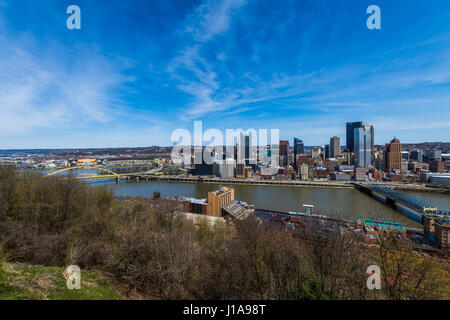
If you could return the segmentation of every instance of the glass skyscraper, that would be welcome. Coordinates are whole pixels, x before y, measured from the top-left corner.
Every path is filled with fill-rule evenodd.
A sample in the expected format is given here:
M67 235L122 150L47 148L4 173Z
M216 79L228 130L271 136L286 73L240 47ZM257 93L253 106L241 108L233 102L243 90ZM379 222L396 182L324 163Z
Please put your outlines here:
M294 143L293 147L294 155L294 166L297 171L297 155L302 154L304 154L304 142L301 140L297 138L294 138Z
M354 129L356 128L360 128L363 126L362 122L349 122L347 123L346 124L346 148L349 149L350 152L354 152Z
M372 156L371 158L372 150L372 130L370 125L364 125L359 128L354 128L354 161L356 166L362 167L366 167L372 165Z

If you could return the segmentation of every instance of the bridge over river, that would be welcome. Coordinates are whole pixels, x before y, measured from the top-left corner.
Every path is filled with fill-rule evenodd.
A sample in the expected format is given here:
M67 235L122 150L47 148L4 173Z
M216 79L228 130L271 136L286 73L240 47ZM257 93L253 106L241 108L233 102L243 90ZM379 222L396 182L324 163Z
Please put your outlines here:
M449 212L439 211L437 207L432 205L420 198L413 195L396 191L386 185L378 184L367 184L355 183L355 187L366 194L396 209L411 219L415 220L417 222L422 223L422 214L431 214L445 217L449 217Z

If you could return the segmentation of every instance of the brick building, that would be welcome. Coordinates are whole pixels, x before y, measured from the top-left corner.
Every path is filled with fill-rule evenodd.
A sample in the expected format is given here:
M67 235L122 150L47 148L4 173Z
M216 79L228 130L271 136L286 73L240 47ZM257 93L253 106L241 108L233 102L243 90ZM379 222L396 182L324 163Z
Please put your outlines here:
M384 167L386 171L390 172L396 170L396 169L401 170L402 168L402 160L401 145L399 140L395 138L389 142L391 143L385 145L385 148L383 156L384 162Z

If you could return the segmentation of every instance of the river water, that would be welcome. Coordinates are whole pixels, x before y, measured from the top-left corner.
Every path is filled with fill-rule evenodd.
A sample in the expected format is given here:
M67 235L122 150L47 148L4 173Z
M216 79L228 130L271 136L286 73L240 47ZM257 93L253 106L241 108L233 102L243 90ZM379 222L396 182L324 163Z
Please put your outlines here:
M112 180L90 181L91 185L106 186L117 196L122 196L152 198L154 192L160 192L161 197L171 197L186 196L202 199L207 198L207 193L223 186L235 188L235 199L244 201L255 206L255 208L282 211L302 211L302 204L308 204L314 205L315 209L323 212L323 214L340 216L352 221L358 217L365 218L370 218L402 223L410 227L421 227L421 225L409 219L402 214L353 188L328 188L306 187L254 185L196 183L145 181L122 181L117 184ZM427 193L407 192L422 199L444 211L450 211L450 195L435 193ZM96 171L86 172L91 170L83 170L83 174L91 174Z
M189 196L201 199L206 198L209 191L216 190L222 186L230 187L235 189L235 199L244 201L255 206L256 208L283 211L302 211L302 204L309 204L314 205L315 209L321 211L325 214L344 217L349 220L353 220L359 217L385 220L402 223L410 227L421 227L417 223L407 218L397 211L383 204L355 189L277 186L244 185L232 184L189 183L179 182L135 181L121 182L117 184L113 182L100 181L92 184L96 185L106 185L116 196L123 196L152 198L154 192L160 192L161 197ZM436 206L441 210L450 210L450 196L436 193L411 193Z

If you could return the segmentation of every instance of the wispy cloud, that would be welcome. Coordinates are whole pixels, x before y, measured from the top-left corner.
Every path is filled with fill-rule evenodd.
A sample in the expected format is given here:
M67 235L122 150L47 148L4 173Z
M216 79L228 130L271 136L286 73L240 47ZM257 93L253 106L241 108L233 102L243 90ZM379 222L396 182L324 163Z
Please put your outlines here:
M230 26L230 22L232 15L238 13L240 8L246 4L246 0L225 0L221 1L217 0L206 0L201 5L196 8L194 12L189 15L184 31L190 33L192 35L196 42L206 42L210 40L215 36L228 30Z
M189 15L183 29L183 37L186 33L193 35L184 48L169 64L168 71L178 83L176 87L193 98L180 115L183 120L202 117L217 111L225 111L228 116L272 105L285 108L329 112L336 108L361 109L379 106L381 100L394 97L399 91L410 91L410 100L421 98L422 90L432 87L448 86L450 82L450 67L448 57L448 49L439 51L431 57L429 54L401 57L389 56L392 52L380 53L385 56L382 63L361 63L360 59L352 63L341 64L337 61L328 66L305 72L305 59L309 61L314 54L311 44L318 40L315 33L322 32L310 15L303 17L311 23L302 32L298 41L305 47L291 55L299 57L290 61L291 67L289 72L278 70L274 61L278 60L276 38L270 38L270 45L264 42L264 37L254 37L245 56L233 57L232 52L228 52L225 47L239 43L232 32L233 18L237 21L248 13L244 1L212 1L203 3ZM281 37L286 38L286 33L299 22L299 13L289 15L280 9L276 27L262 24L253 35L266 34L272 29ZM420 50L429 45L447 39L441 35L439 41L425 41L421 44L412 43L409 50ZM211 54L219 43L213 41L220 36L228 42L215 54ZM274 66L270 72L264 72L266 61ZM260 64L259 69L251 72L251 63ZM236 69L236 58L243 61Z
M47 1L47 6L40 6L31 1L0 1L0 146L29 145L51 145L58 135L59 141L88 140L85 144L109 145L112 141L126 145L153 140L139 134L157 137L165 144L173 128L190 126L195 118L218 128L229 127L264 127L279 128L284 139L299 135L307 144L324 143L332 136L345 134L345 121L365 121L376 125L376 141L382 143L398 131L418 141L435 137L450 139L447 120L450 116L450 75L449 26L447 2L415 4L407 7L394 1L386 2L383 10L390 13L391 19L386 19L380 32L365 30L365 8L350 0L331 6L325 1L306 0L256 1L251 0L143 1L133 9L119 1L105 5L98 1L82 1L83 30L74 32L65 29L65 11L54 1ZM406 25L401 17L414 17ZM416 14L426 7L427 15Z
M178 88L193 97L193 102L185 113L190 117L195 117L200 116L213 110L224 110L224 101L217 100L217 92L220 92L220 83L216 80L217 75L212 64L208 63L207 61L201 54L204 44L212 39L216 36L228 30L231 22L232 16L238 13L240 8L246 4L246 0L226 0L224 1L205 1L199 6L192 13L188 15L184 28L180 34L184 35L188 33L192 36L192 40L169 64L167 71L171 74L173 78L179 81ZM223 62L226 62L226 54L222 51L216 58Z
M5 136L24 133L33 129L43 127L64 127L73 125L78 126L88 122L96 122L103 123L111 119L115 114L120 113L123 108L115 90L131 79L123 75L115 63L92 48L84 48L77 51L78 55L72 55L70 50L60 50L56 47L48 55L40 48L30 48L26 43L32 40L25 37L18 40L11 40L5 37L0 37L0 103L0 135Z

